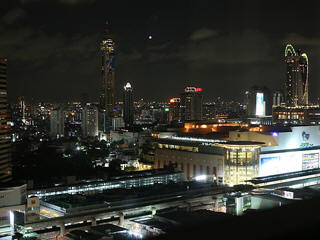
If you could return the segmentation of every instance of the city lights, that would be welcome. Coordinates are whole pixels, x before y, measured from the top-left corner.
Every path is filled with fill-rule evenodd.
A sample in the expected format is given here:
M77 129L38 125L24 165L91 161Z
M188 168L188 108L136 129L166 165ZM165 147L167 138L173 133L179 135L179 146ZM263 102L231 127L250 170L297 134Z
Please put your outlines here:
M200 176L196 176L195 179L197 181L204 181L208 178L207 177L206 175L198 175Z

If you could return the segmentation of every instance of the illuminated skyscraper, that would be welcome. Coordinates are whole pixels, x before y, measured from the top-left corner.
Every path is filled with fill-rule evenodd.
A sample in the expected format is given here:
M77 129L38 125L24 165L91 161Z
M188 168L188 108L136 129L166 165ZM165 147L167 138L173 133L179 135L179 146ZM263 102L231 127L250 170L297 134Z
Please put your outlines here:
M123 115L126 128L127 127L129 127L133 125L134 117L134 111L133 92L133 88L132 88L130 83L129 82L124 86L123 99Z
M12 178L11 154L11 141L10 126L8 125L9 117L8 111L7 94L7 59L0 59L0 110L1 108L0 115L0 183L9 182Z
M62 108L56 108L58 109L53 109L50 114L50 136L53 138L59 138L64 136L64 128L65 116L64 112Z
M285 82L285 102L287 106L295 106L308 105L308 70L309 72L308 65L308 59L306 53L302 53L300 49L296 52L291 44L288 44L285 49L285 61L287 65L287 78Z
M186 87L184 91L181 95L181 118L183 121L194 120L202 120L202 105L203 99L202 92L202 88L190 87Z
M82 124L81 122L82 133L83 137L97 137L98 135L98 107L92 104L88 103L84 106L82 114Z
M115 96L115 57L114 46L115 44L113 40L110 35L109 24L107 21L103 39L100 47L102 54L102 63L101 67L102 73L102 86L100 98L100 106L101 110L105 111L108 117L112 117L114 112Z
M249 89L249 90L245 92L245 100L247 108L247 113L249 117L263 117L269 115L271 115L272 107L272 101L269 89L265 87L260 87L254 86Z
M179 98L171 98L169 102L170 103L169 108L169 122L176 121L182 120L181 119L180 103L181 99Z

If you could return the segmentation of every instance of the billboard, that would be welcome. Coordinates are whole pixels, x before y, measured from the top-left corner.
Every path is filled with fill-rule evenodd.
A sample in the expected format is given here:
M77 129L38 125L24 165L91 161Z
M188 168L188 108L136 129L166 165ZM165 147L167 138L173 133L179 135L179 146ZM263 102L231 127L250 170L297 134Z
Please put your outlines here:
M265 108L264 95L265 94L257 92L259 93L256 93L256 116L265 116Z
M320 144L320 126L293 126L292 125L291 130L292 131L278 132L278 145L276 146L266 146L262 147L261 151L263 152L268 151L274 151L281 150L296 149L300 148L301 149L306 149L312 147L319 146Z
M303 154L302 157L302 170L305 170L310 169L319 168L319 153L312 153L308 154Z
M302 151L295 151L278 153L262 154L260 155L259 176L265 176L285 173L310 169L319 168L319 162L320 150L306 150Z

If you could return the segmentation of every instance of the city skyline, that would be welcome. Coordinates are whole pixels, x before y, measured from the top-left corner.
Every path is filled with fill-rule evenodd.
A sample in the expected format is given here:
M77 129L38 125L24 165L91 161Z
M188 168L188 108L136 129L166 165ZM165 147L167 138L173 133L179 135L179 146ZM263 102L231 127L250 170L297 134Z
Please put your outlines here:
M275 9L265 2L258 3L247 1L236 7L230 2L218 3L213 10L208 8L209 4L189 1L183 5L173 2L168 10L165 4L134 4L127 1L124 5L111 2L107 4L100 0L80 1L52 1L44 3L36 0L17 1L4 4L2 11L3 18L0 24L2 36L1 50L3 57L8 57L8 85L9 99L12 103L19 96L24 96L28 99L57 101L79 99L82 93L87 92L91 101L98 101L101 84L101 57L99 45L103 37L104 22L110 20L114 40L116 44L116 101L121 100L121 88L128 80L135 85L136 96L149 100L166 100L182 92L186 82L203 88L205 98L232 97L236 100L243 100L244 90L254 85L266 85L273 90L281 88L286 78L284 50L288 43L307 52L310 62L310 95L311 103L317 96L317 91L320 87L317 80L320 75L315 67L320 60L318 33L313 31L312 24L318 17L308 4L308 18L300 18L296 20L290 16L304 11L304 6L298 6L293 3ZM241 82L241 89L225 87ZM157 92L147 91L156 83L158 88ZM315 10L318 3L311 2ZM273 19L268 17L272 13Z

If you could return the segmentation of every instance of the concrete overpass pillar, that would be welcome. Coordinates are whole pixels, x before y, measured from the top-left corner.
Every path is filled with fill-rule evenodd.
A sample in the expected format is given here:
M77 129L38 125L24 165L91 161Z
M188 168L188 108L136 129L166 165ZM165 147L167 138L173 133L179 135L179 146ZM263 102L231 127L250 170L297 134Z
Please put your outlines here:
M91 226L96 226L97 225L96 220L96 218L94 217L92 217L90 218L91 222Z
M123 212L119 212L119 221L118 225L121 226L123 226L124 222L124 213Z
M156 207L152 206L154 207L151 208L152 214L153 217L156 213Z

